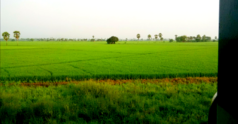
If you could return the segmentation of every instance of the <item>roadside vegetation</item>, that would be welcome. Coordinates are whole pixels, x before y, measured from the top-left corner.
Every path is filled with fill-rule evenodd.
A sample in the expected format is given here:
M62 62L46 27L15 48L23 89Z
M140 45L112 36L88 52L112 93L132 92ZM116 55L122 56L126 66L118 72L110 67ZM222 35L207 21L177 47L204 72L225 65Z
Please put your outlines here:
M211 103L211 98L217 90L217 78L210 78L202 77L191 78L177 78L173 79L169 78L165 79L142 80L99 80L75 81L61 82L61 85L55 86L48 84L46 88L44 83L38 83L38 87L35 83L13 82L2 82L0 86L0 123L8 124L17 123L31 123L38 124L46 123L50 124L63 123L92 123L96 124L103 123L142 123L146 124L151 123L158 123L165 124L180 123L203 124L207 123L209 110Z

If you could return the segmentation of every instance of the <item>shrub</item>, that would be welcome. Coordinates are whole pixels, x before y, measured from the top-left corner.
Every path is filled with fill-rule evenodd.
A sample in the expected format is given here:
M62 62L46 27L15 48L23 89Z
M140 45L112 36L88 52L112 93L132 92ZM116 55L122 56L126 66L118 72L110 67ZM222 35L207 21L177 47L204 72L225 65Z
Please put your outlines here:
M91 39L92 42L96 41L94 40L96 39Z
M173 39L169 39L169 42L173 42Z
M108 39L107 40L106 42L109 44L115 44L116 41L117 43L119 39L117 38L119 37L112 36Z

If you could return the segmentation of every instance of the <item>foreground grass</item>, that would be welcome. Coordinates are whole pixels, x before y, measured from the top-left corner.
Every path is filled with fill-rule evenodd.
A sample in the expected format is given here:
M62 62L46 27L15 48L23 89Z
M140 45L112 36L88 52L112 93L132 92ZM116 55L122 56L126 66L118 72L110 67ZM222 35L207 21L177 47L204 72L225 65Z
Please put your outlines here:
M106 123L110 124L117 123L159 123L163 124L180 123L199 124L207 122L209 109L212 97L217 90L217 82L211 81L206 82L202 81L186 81L174 79L161 82L157 80L139 80L117 81L110 80L106 81L93 81L93 80L70 83L63 85L43 87L32 87L34 86L26 87L24 84L22 87L20 82L10 85L6 82L1 84L0 89L0 123L31 123L38 124L47 123L51 124L58 123ZM114 83L116 82L124 82L122 83Z

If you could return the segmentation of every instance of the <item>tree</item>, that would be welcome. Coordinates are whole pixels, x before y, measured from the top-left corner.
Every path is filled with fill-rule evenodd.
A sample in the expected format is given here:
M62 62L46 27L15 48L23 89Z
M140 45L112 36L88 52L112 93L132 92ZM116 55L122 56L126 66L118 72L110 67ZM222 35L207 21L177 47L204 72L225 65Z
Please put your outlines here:
M203 42L207 41L206 36L207 35L203 35L202 37L202 41L205 41Z
M149 41L151 39L151 35L149 33L148 37Z
M14 31L13 34L14 32L14 37L15 37L17 41L17 46L18 44L18 40L20 36L20 32L18 31Z
M174 39L178 42L181 42L181 37L178 37L176 34L176 39Z
M176 41L179 42L186 42L187 40L187 36L185 35L177 37L176 36Z
M214 42L218 39L217 38L215 35L215 39L211 40Z
M169 42L173 42L173 39L169 39Z
M217 40L217 36L215 36L215 40Z
M211 37L207 37L207 40L210 41L211 41Z
M190 36L189 39L190 42L193 41L193 36Z
M175 39L177 42L177 35L175 35Z
M137 37L139 41L140 35L141 34L137 34Z
M95 42L94 35L91 37L94 37L90 40L94 42Z
M156 33L155 38L157 41L158 36Z
M93 39L90 40L93 42L95 42L95 40Z
M181 41L184 42L186 41L187 37L188 36L184 35L182 36L181 37Z
M199 42L201 41L201 36L198 34L196 38L196 41Z
M162 41L163 40L162 35L162 33L159 33L160 40Z
M4 39L6 42L6 47L7 45L7 40L9 39L10 35L8 32L3 32L2 35Z
M118 37L114 36L111 36L110 38L105 41L109 44L116 44L114 43L119 41Z

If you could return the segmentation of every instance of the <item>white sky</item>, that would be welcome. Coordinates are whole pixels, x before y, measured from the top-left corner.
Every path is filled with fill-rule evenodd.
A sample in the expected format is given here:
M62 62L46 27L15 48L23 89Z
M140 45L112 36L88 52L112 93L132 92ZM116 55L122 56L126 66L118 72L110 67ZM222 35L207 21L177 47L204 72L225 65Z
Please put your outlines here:
M20 38L92 38L92 34L97 38L108 38L112 36L116 36L120 39L128 38L129 39L136 38L136 35L139 33L143 39L147 39L148 34L151 34L153 39L155 34L163 33L164 39L172 38L174 39L176 34L178 35L196 36L197 34L211 36L213 40L218 34L219 0L1 0L1 34L6 31L10 33L10 37L13 38L13 31L17 30L21 32Z

